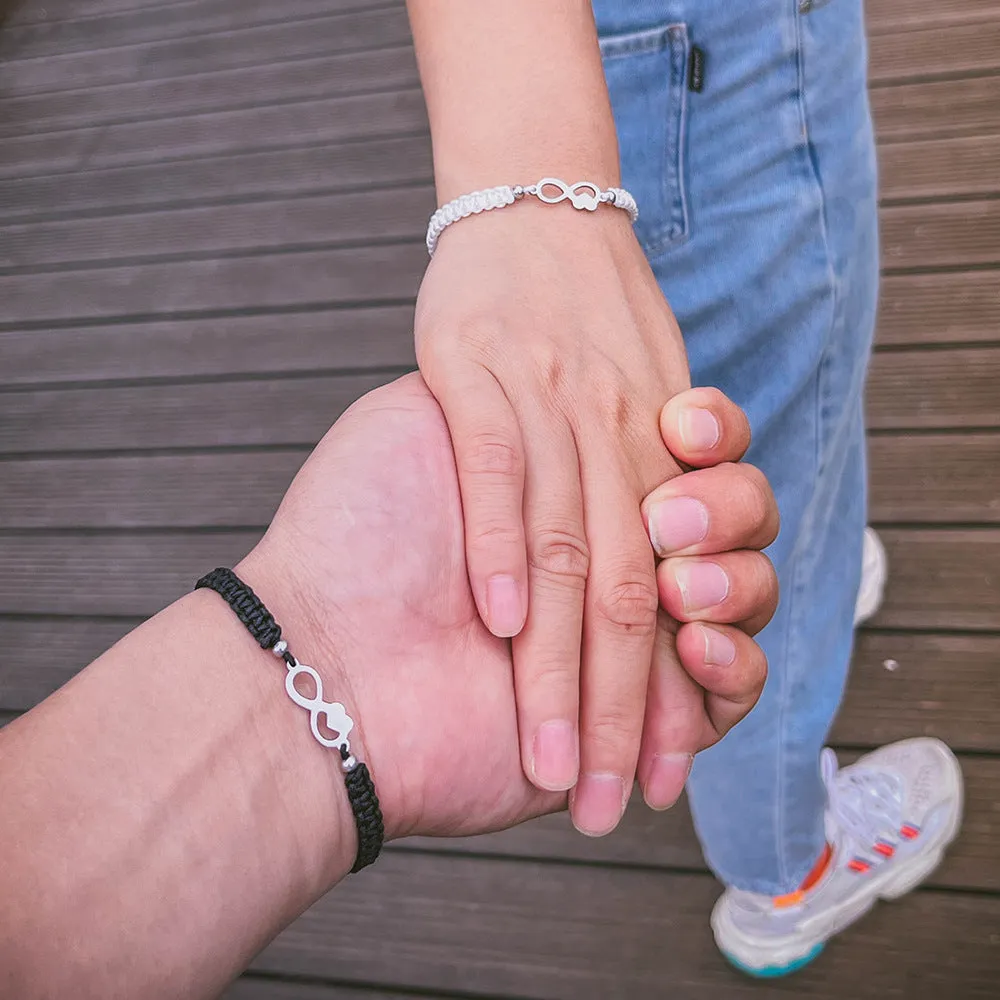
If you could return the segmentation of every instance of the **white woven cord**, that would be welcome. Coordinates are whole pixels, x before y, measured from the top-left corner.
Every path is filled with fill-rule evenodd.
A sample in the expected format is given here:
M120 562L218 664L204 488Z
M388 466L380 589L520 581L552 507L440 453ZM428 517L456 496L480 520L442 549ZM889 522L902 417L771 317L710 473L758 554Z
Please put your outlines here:
M440 236L448 226L472 215L508 206L526 196L532 196L547 204L556 204L568 199L577 210L594 211L603 203L627 212L633 225L638 217L638 208L634 197L622 188L611 187L603 190L593 182L580 181L570 185L560 179L546 177L531 186L504 185L465 194L447 203L434 212L429 223L426 238L427 252L433 257ZM551 193L552 188L558 193Z

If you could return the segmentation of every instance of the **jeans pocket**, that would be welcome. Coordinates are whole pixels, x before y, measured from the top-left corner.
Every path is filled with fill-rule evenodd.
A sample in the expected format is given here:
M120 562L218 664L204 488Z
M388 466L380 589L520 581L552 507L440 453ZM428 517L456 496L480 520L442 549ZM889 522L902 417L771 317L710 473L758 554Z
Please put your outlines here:
M640 212L635 231L647 255L653 255L688 237L688 216L684 185L687 81L689 46L686 24L672 23L640 31L601 38L601 51L619 139L623 187L635 196Z

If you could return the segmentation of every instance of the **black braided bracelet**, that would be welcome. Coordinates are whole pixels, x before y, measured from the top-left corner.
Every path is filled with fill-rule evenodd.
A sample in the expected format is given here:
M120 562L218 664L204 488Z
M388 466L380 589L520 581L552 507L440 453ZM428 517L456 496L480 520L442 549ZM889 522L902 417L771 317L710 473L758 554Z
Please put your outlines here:
M285 683L286 692L293 701L310 712L310 724L313 735L323 746L340 750L346 788L358 831L358 849L352 872L357 872L374 862L380 853L384 838L384 823L373 781L366 765L356 760L350 752L348 737L354 723L340 703L323 701L322 679L314 669L297 661L281 636L281 628L251 588L230 569L219 567L196 582L195 589L212 589L223 597L262 648L269 649L284 660L288 670ZM295 678L304 673L311 677L315 686L315 695L311 698L304 697L295 687ZM327 727L337 733L336 738L325 737L319 729L319 718L325 717Z

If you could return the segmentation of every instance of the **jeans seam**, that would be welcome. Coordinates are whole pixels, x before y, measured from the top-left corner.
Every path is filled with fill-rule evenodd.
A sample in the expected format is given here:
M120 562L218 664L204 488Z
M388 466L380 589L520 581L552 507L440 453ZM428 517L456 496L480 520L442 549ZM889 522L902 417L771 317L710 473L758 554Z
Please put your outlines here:
M814 463L817 481L821 478L823 469L823 427L824 421L823 374L829 360L828 355L831 335L836 323L840 295L830 247L825 194L809 132L801 16L797 0L791 0L795 28L796 64L796 97L808 173L818 195L818 213L831 297L830 327L816 373L815 408ZM799 540L792 554L794 563L790 596L788 641L784 644L778 717L779 755L776 763L778 778L775 800L775 830L777 834L784 830L787 815L788 775L787 757L788 695L791 679L789 666L793 654L791 637L797 634L794 624L796 609L801 606L803 561L801 542L811 528L812 515L808 514L801 526ZM793 888L786 839L781 837L776 849L778 876L783 887Z

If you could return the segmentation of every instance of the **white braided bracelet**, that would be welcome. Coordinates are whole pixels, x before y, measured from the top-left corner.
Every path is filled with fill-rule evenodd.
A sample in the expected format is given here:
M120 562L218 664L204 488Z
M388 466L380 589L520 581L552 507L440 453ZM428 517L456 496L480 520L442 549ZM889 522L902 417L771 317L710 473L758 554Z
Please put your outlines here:
M579 181L570 186L560 179L547 177L531 185L499 186L463 195L445 204L432 215L427 229L426 242L429 255L433 256L441 233L450 225L474 214L505 207L527 196L532 196L547 204L556 204L568 199L575 209L595 212L600 204L607 204L627 212L633 224L638 218L638 208L634 197L626 190L614 187L603 190L591 181ZM547 193L549 188L557 188L558 194Z

